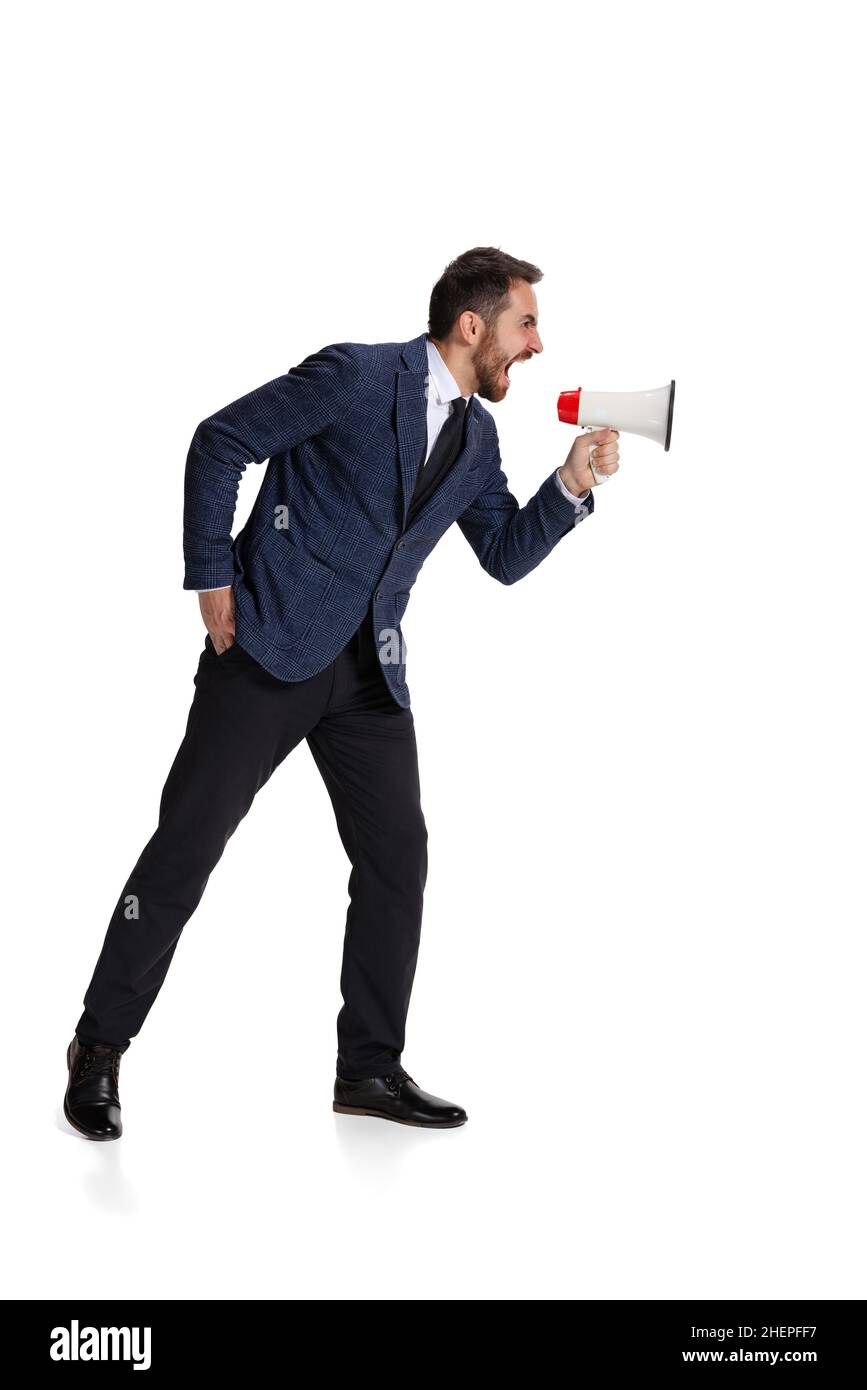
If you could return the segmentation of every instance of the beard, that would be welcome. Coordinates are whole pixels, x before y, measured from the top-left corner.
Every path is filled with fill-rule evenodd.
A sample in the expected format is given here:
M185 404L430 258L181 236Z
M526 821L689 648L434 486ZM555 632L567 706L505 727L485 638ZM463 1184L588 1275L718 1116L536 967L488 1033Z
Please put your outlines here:
M477 393L480 398L495 402L501 401L508 392L508 385L503 376L504 369L511 360L500 349L493 333L489 331L477 348L473 363L479 383Z

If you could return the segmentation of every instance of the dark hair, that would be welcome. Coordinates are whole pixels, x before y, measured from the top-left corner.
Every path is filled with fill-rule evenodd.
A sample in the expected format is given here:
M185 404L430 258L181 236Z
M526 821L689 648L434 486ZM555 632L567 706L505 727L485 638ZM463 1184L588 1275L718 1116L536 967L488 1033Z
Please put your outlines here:
M512 280L520 279L535 285L542 277L542 271L531 263L517 259L495 247L477 247L463 253L449 264L434 287L430 298L428 332L430 338L446 340L458 316L469 308L480 315L488 330L492 329L502 311L508 306Z

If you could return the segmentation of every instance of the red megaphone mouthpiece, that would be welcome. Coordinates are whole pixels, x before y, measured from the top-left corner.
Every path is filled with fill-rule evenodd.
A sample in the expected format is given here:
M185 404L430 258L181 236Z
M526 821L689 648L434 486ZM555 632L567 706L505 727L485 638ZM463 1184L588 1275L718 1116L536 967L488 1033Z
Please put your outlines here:
M557 405L559 421L565 423L577 426L579 414L581 391L581 387L576 390L560 392Z

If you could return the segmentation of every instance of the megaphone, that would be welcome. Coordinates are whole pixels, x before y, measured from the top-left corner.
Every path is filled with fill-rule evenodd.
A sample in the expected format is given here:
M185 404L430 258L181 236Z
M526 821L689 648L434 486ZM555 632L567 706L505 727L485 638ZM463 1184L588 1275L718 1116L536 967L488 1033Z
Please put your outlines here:
M675 382L673 378L669 385L647 391L621 392L592 391L581 388L560 393L557 405L559 420L564 423L589 428L607 427L643 436L669 449L672 429ZM597 483L608 481L610 475L597 474L591 462L590 466Z

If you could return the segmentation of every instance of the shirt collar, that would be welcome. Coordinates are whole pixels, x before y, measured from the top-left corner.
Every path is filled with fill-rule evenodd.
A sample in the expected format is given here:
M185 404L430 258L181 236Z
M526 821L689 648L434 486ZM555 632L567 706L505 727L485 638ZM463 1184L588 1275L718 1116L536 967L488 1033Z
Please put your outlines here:
M432 382L436 396L440 404L445 404L462 395L461 390L433 342L427 337L426 343L429 372L428 380ZM467 399L467 405L472 398L470 395Z

